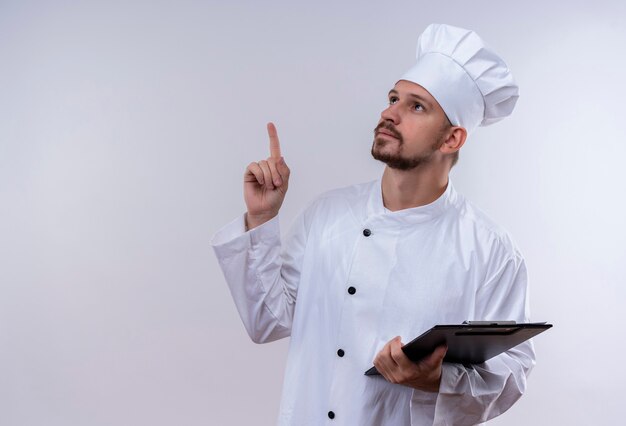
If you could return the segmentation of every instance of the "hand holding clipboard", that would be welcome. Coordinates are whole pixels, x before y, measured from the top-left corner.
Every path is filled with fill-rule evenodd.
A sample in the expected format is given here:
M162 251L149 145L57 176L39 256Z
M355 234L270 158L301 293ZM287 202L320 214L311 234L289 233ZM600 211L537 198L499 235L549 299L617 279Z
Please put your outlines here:
M403 352L414 362L430 354L438 346L447 345L448 349L443 362L467 364L479 364L527 340L552 327L552 324L540 323L521 323L517 324L513 321L475 321L457 325L437 325L427 331L402 347ZM379 375L377 368L373 367L366 371L364 375Z

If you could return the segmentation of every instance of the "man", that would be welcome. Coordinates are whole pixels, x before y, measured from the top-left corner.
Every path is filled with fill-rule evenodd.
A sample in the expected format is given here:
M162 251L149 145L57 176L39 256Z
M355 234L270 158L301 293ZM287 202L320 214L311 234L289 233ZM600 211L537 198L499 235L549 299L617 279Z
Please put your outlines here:
M453 324L468 320L528 320L526 270L522 256L507 235L453 189L448 176L467 137L478 125L487 125L512 113L518 91L506 65L473 31L433 23L419 38L416 65L403 75L389 93L389 106L383 111L375 132L371 155L387 164L381 180L331 191L318 198L299 216L286 240L281 244L277 214L287 191L290 172L280 152L277 129L269 123L270 158L249 165L243 178L247 213L217 233L212 243L245 326L253 341L260 343L291 336L279 421L279 425L474 425L495 417L510 407L525 391L526 377L535 361L530 341L476 366L443 363L447 347L440 347L417 364L407 359L401 349L402 344L437 324ZM383 376L373 377L363 375L373 363Z

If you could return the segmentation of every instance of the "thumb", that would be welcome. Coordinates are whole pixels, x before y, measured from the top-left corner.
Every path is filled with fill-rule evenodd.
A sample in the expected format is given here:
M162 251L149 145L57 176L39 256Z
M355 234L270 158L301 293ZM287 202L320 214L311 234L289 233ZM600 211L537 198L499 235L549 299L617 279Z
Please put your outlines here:
M447 345L444 344L439 346L433 351L432 357L433 355L433 360L437 360L437 363L442 362L445 357L446 354L448 349Z
M429 355L422 360L422 363L426 366L432 368L436 367L442 363L448 349L446 344L439 346Z
M290 170L286 163L284 159L285 158L281 156L279 160L276 162L276 166L278 171L282 178L286 180L288 179L290 174Z

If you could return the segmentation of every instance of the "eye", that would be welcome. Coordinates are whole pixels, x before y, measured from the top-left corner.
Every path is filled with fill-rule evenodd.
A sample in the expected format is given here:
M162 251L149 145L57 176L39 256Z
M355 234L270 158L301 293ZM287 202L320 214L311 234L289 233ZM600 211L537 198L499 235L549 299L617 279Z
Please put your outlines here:
M398 102L399 100L397 96L390 96L389 99L389 104L392 105Z
M414 110L416 111L420 111L424 110L424 108L421 104L417 103L415 103L414 106Z

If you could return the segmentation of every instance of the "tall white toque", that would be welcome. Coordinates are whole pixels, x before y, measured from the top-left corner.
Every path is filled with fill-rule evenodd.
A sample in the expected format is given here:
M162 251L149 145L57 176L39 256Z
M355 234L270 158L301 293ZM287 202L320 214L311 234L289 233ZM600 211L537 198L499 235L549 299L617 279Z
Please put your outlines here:
M442 24L430 24L419 38L417 45L417 62L399 79L417 83L426 89L439 103L453 125L464 127L469 134L478 126L486 126L494 123L511 114L518 98L519 90L506 64L501 57L491 50L474 31Z

